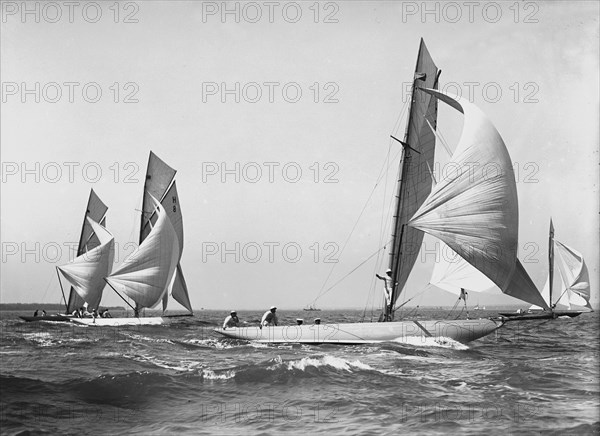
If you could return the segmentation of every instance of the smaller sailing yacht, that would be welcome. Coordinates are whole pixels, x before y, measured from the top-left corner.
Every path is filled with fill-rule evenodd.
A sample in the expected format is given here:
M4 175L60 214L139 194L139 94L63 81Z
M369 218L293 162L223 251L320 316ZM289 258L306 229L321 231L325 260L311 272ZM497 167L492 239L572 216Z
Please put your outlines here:
M82 324L106 326L133 325L157 325L167 323L172 316L189 316L193 314L187 286L180 263L183 250L183 219L175 181L176 171L150 151L144 189L140 228L139 247L126 259L121 267L112 274L106 276L106 282L134 311L136 317L120 318L73 319L73 321ZM164 315L167 307L169 292L173 298L190 312L185 315ZM162 301L163 316L149 317L139 317L141 311L146 308L154 308ZM124 298L122 294L136 302L134 307Z
M156 222L140 246L125 259L122 266L103 280L128 304L130 303L120 294L124 294L136 302L136 312L141 308L153 308L161 302L173 279L179 258L179 244L175 230L163 206L151 196L156 208ZM166 321L161 317L136 317L125 318L75 318L71 320L79 324L103 326L140 325L157 325L162 324Z
M590 294L589 273L582 255L574 249L554 239L554 227L551 219L549 233L549 250L548 254L549 264L549 273L541 295L551 309L544 309L536 305L532 305L527 312L519 312L499 313L512 321L517 320L550 319L561 317L576 317L585 312L593 311L589 302ZM555 302L553 299L555 259L559 269L558 280L559 284L558 289L559 295Z
M63 292L63 299L65 303L65 315L25 316L19 317L27 321L68 321L73 319L73 312L83 307L98 309L105 285L104 278L110 274L114 253L114 237L105 229L107 207L100 199L92 189L89 196L81 232L76 258L67 264L57 267L58 280L62 290L61 275L71 284L68 301Z

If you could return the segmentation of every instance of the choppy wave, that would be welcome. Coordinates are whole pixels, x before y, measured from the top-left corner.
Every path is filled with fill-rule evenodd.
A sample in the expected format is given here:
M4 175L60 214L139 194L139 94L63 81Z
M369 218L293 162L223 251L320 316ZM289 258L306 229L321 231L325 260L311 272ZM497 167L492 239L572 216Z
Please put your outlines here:
M419 339L360 345L271 345L221 338L208 327L220 324L221 313L217 313L203 323L195 319L175 320L173 327L149 326L114 329L77 328L67 325L35 325L3 318L0 339L2 406L0 417L3 432L96 433L172 434L204 432L208 434L250 433L341 433L494 434L519 433L592 434L599 431L600 386L598 373L599 339L598 318L586 315L569 321L513 323L467 346L450 340ZM335 321L350 318L347 313L319 313Z

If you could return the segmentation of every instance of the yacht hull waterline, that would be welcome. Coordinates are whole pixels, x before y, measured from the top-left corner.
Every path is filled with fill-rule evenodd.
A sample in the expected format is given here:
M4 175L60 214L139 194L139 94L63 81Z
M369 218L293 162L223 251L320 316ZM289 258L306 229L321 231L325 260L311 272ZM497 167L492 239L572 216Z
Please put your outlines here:
M40 321L57 322L69 322L73 316L71 315L54 314L52 315L30 316L19 316L19 318L27 322L36 322Z
M555 319L561 317L566 317L573 318L581 315L585 311L565 310L556 310L551 312L545 311L539 311L528 313L504 312L500 312L499 315L507 318L507 321L532 320L551 319Z
M503 319L473 319L469 320L429 320L425 321L411 320L395 322L369 323L316 324L310 325L266 326L261 328L257 326L247 327L238 327L223 329L215 329L216 332L230 338L265 343L340 344L357 344L387 342L399 342L410 341L414 343L414 339L426 341L428 337L437 340L445 340L450 339L464 344L480 338L489 334L501 327L504 323Z
M161 325L170 323L169 317L130 317L128 318L72 318L71 322L81 325L104 327L127 326L152 325Z

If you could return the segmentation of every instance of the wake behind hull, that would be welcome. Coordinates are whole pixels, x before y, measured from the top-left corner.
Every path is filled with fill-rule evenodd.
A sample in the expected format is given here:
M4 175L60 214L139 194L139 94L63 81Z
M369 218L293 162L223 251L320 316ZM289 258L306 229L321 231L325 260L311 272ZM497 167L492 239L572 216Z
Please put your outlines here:
M100 327L104 326L108 327L150 325L160 325L170 323L169 319L164 317L143 317L139 318L133 317L127 318L75 318L71 319L72 322L77 324L91 326L96 326Z
M441 339L450 339L463 343L467 343L492 333L503 325L503 321L496 321L489 319L479 319L475 320L453 320L409 321L378 323L355 323L333 324L277 326L262 327L248 327L221 329L215 329L216 332L231 338L267 343L340 344L359 344L420 339L424 341L428 338Z

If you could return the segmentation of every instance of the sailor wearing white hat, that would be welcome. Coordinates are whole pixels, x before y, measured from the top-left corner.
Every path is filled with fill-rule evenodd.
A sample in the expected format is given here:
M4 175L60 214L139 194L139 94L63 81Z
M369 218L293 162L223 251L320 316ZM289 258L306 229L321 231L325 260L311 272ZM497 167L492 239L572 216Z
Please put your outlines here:
M227 327L238 327L240 322L236 312L235 310L232 310L229 315L225 318L223 325L223 326L224 331Z
M266 311L262 317L261 322L261 326L270 326L272 325L277 326L278 324L278 319L276 313L276 309L278 309L274 306L270 306L272 307L267 311Z

